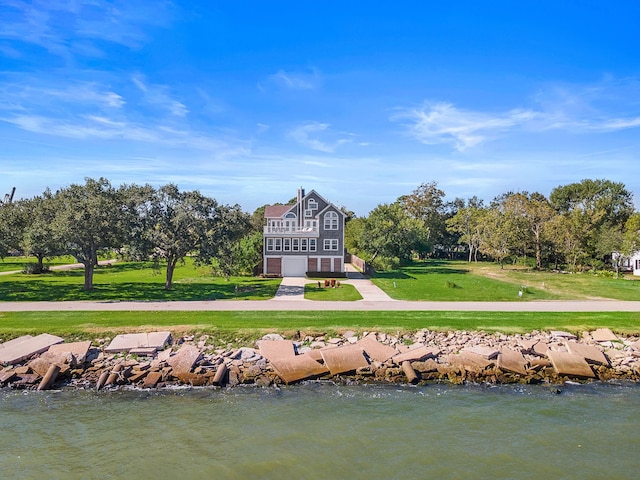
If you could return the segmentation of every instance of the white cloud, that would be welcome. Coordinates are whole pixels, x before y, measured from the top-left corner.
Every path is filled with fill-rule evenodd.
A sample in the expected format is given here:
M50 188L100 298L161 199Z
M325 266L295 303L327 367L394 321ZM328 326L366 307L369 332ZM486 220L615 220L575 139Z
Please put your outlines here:
M640 127L640 82L636 79L613 80L607 79L599 84L578 86L564 85L546 85L534 98L535 108L513 109L501 113L464 109L447 102L428 102L417 108L404 108L391 117L391 121L403 121L409 135L422 143L430 145L451 144L461 152L502 135L517 132L540 134L554 130L561 130L576 134L605 133Z
M277 73L273 74L268 77L269 82L276 85L281 88L293 90L311 90L315 89L319 86L321 79L317 69L312 69L311 72L305 73L301 73L287 72L283 70L279 70Z
M172 98L168 93L169 87L162 85L155 85L145 83L140 75L131 78L133 82L143 94L145 101L149 104L163 109L168 111L173 115L181 117L186 116L189 111L184 104Z
M172 15L170 9L174 6L168 2L133 2L126 0L114 0L107 2L83 1L10 0L1 5L3 20L0 24L0 38L4 38L16 43L27 43L39 46L53 54L70 60L75 56L104 56L103 52L95 41L115 43L133 49L138 48L147 40L148 34L144 31L150 26L163 26L168 24Z
M420 142L427 144L453 143L458 151L463 151L478 144L499 132L508 130L516 126L524 124L536 118L538 114L530 110L513 110L500 114L495 114L458 109L450 103L427 103L422 107L406 110L392 117L392 120L408 120L407 127L410 134Z
M265 124L261 123L258 123L256 124L257 128L257 132L258 134L262 134L266 132L270 129L270 125Z
M330 124L317 122L307 122L294 128L287 133L289 137L301 145L311 149L327 153L332 153L340 146L352 142L352 138L344 138L345 136L352 137L353 134L342 132L335 132L330 130Z
M27 110L31 109L59 111L63 104L67 111L71 105L74 110L78 108L106 109L119 109L125 106L126 102L123 97L106 86L101 85L95 82L89 82L77 81L73 82L65 81L58 85L53 81L48 82L48 86L42 86L46 83L38 78L33 78L26 76L22 76L19 80L0 84L0 110Z

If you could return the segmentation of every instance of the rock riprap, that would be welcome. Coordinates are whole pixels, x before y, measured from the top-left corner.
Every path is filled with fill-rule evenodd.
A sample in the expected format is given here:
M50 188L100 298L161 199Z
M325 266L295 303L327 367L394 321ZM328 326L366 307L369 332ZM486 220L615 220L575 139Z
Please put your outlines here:
M425 330L395 336L381 332L345 333L341 336L295 334L295 339L287 339L277 334L267 334L255 344L236 348L217 348L207 336L182 335L176 339L169 331L119 335L112 339L66 343L63 338L47 334L20 337L0 344L0 387L31 389L65 388L100 389L127 388L160 388L173 385L218 386L289 384L309 379L370 383L375 382L425 384L429 382L526 383L562 383L568 380L589 381L622 379L636 382L640 380L640 338L636 336L620 336L606 328L578 335L568 332L536 332L520 335L464 331L440 332Z

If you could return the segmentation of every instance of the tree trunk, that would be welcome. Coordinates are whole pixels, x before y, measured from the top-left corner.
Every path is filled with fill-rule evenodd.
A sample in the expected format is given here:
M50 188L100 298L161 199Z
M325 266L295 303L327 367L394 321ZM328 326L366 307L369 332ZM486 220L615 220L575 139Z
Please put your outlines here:
M43 271L43 261L44 255L40 254L37 254L36 257L38 261L37 264L37 269L38 273L42 273Z
M84 262L84 290L93 290L93 278L94 266L93 261L90 259Z
M177 260L172 259L168 259L167 264L166 278L165 285L165 290L171 290L172 286L172 280L175 267L177 263Z

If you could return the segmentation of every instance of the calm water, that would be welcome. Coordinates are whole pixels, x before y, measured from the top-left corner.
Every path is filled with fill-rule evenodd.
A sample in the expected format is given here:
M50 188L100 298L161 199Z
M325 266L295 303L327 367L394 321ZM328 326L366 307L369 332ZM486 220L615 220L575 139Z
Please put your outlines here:
M194 479L297 478L403 479L422 478L447 479L640 479L640 386L628 385L563 386L561 395L549 387L428 386L424 387L353 386L312 383L280 389L237 388L232 390L191 389L156 392L21 392L0 389L0 478L5 479L97 479L120 478Z

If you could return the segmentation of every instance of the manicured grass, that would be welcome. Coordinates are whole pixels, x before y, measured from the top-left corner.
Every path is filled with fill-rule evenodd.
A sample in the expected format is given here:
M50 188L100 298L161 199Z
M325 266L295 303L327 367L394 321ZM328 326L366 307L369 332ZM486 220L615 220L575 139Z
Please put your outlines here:
M523 291L523 297L518 297L522 284L511 281L492 278L474 273L463 262L447 262L431 261L423 263L419 263L390 272L379 272L373 280L375 284L381 288L393 298L403 300L448 301L493 301L542 300L557 299L558 296L543 290L529 287Z
M0 301L45 301L90 300L137 301L152 300L211 300L220 299L259 300L272 298L277 290L281 279L262 279L251 277L231 277L229 281L219 277L213 277L206 267L195 267L190 261L176 268L173 287L170 291L164 290L165 270L154 270L152 263L132 262L119 262L115 264L97 268L94 275L94 289L90 291L83 291L84 270L80 269L52 272L40 275L26 275L20 274L0 276Z
M298 331L302 334L336 332L352 329L358 331L384 331L393 333L423 329L438 330L481 330L489 332L522 333L538 330L560 329L577 333L606 326L616 332L630 334L640 334L640 312L555 313L523 312L452 312L412 311L400 312L378 311L283 311L263 312L259 311L191 312L180 311L160 312L103 311L97 312L65 311L61 312L14 312L0 313L0 337L3 341L20 335L46 333L61 335L65 337L96 338L108 334L166 329L176 332L200 332L231 339L257 338L265 332L284 332L292 335Z
M304 295L305 299L320 301L354 301L363 299L361 295L353 285L341 283L339 287L331 288L333 287L318 287L317 284L306 284Z
M621 300L640 300L640 279L616 279L601 277L591 274L563 274L537 271L521 268L505 266L502 270L496 264L484 262L479 263L455 261L428 261L413 264L395 271L377 273L373 281L393 298L405 300L446 301L528 301L537 300L606 298ZM523 290L523 295L519 298L519 290Z
M13 271L21 271L26 263L37 263L37 259L34 257L27 257L21 256L19 257L5 257L0 260L0 272ZM62 257L56 257L50 260L45 260L44 265L49 267L62 265L73 264L77 263L77 260L71 256L64 256Z
M578 273L574 274L546 272L540 272L519 268L506 268L501 274L511 281L533 286L533 287L553 294L562 299L592 299L603 298L621 300L640 300L640 278L629 275L619 279L598 276L591 273ZM478 272L482 272L482 267L476 267Z

